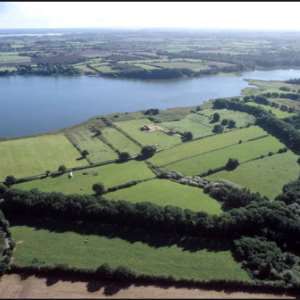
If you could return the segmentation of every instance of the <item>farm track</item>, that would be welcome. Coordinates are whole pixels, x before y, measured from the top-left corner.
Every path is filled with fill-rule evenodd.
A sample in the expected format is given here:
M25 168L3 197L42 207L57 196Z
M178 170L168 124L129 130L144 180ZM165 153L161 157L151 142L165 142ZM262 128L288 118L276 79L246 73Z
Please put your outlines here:
M35 277L37 276L22 277L17 274L10 274L2 277L0 281L0 297L13 299L22 298L86 298L146 298L150 299L157 298L193 298L197 299L210 298L214 298L241 299L239 298L266 299L278 298L285 299L297 299L293 296L276 294L258 293L252 293L240 291L214 290L178 287L174 286L138 285L132 284L126 285L122 285L115 282L101 281L81 281L68 278L59 278L51 276L47 277Z

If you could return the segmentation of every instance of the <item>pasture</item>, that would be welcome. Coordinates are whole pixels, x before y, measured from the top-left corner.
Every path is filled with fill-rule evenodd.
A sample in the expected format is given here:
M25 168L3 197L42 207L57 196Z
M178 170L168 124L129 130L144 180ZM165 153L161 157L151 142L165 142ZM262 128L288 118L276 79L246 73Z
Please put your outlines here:
M249 189L254 192L258 192L272 199L280 193L281 193L283 185L298 178L300 170L297 160L298 157L289 150L287 153L279 154L243 164L233 171L224 171L216 173L207 177L210 180L218 180L223 179L231 181Z
M213 251L203 248L197 251L189 251L174 245L166 245L151 247L149 244L139 241L145 239L145 235L142 236L134 243L118 237L107 237L104 235L84 235L69 231L57 233L42 229L36 229L26 226L13 226L11 229L13 239L16 241L16 248L14 252L14 264L21 266L29 266L33 265L50 266L61 264L84 269L89 269L94 270L101 265L106 263L115 268L119 266L124 266L134 271L139 274L143 274L157 276L166 276L171 275L178 279L192 279L204 281L222 279L244 281L250 281L249 276L234 259L230 251L226 250ZM167 239L160 238L162 241Z
M224 166L227 162L229 158L233 158L238 159L240 163L253 159L257 158L262 155L268 155L269 152L277 152L279 149L285 147L277 139L271 136L268 136L263 138L230 146L223 149L218 150L198 155L191 158L183 159L179 161L166 166L166 168L170 170L174 170L180 172L185 175L198 175L203 173L209 170Z
M153 177L154 175L144 162L131 161L127 163L114 163L99 167L91 168L74 172L73 173L74 177L69 179L68 174L66 174L56 177L49 177L45 179L36 180L19 184L15 186L20 189L29 190L36 188L45 192L61 192L67 194L92 194L93 192L92 187L94 183L103 183L106 188L121 184L133 180L138 180L147 179Z
M189 142L184 143L175 147L160 152L154 155L150 160L154 165L162 166L174 162L190 157L208 152L225 147L230 145L237 144L241 140L244 142L251 139L266 135L266 132L258 126L253 126L241 129L237 129L224 133Z
M221 213L221 207L220 203L206 194L199 188L183 185L172 181L160 179L156 179L145 182L143 182L131 187L106 194L105 198L116 200L126 200L134 203L143 202L150 202L162 206L173 205L184 209L186 208L195 211L202 211L211 214L217 214Z
M43 173L47 170L53 171L57 170L60 165L64 165L69 168L88 164L85 159L79 159L81 155L73 146L64 135L59 134L48 135L10 140L0 142L0 178L3 179L9 175L13 175L18 178L27 176L36 175Z
M67 136L73 144L77 145L81 151L86 150L90 153L87 157L91 162L95 163L102 162L110 160L114 160L118 158L118 156L109 146L104 143L97 137L86 127L78 127L78 128L68 131Z
M247 105L249 105L263 108L264 109L267 111L268 111L275 115L277 118L282 119L294 115L294 113L292 113L285 111L280 110L280 109L265 105L254 103L256 102L247 102Z
M176 144L181 143L181 139L178 135L174 136L170 136L160 130L152 131L151 132L140 130L144 125L148 125L153 123L148 119L135 119L137 120L124 121L114 123L123 130L134 139L143 145L156 145L158 149L162 149L171 147Z
M0 64L18 64L27 63L31 61L31 58L28 56L20 56L18 53L14 52L1 52L0 55Z

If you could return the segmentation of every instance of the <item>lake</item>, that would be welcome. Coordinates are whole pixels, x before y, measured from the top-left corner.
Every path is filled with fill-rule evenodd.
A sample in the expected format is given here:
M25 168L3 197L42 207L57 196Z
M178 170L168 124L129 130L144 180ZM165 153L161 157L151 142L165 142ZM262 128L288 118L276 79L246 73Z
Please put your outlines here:
M189 79L150 81L132 80L82 76L76 77L58 77L22 76L0 77L0 100L1 104L0 115L0 137L15 137L36 134L56 130L74 125L84 121L93 116L115 112L124 112L135 111L150 108L158 108L162 109L181 106L198 105L211 98L237 96L249 84L243 79L284 80L300 77L300 70L271 70L267 71L256 71L246 72L241 75L218 75Z

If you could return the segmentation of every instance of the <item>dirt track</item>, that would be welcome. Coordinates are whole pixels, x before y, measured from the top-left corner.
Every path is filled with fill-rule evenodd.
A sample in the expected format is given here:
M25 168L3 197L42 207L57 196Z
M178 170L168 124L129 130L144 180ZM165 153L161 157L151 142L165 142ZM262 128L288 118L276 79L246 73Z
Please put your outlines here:
M240 292L229 293L224 291L205 290L199 289L176 288L174 287L166 288L154 286L136 286L134 285L122 287L113 283L89 282L78 281L74 282L65 280L58 280L54 278L39 278L32 276L23 279L18 275L12 274L3 276L0 281L0 298L115 298L201 298L274 298L293 298L288 296L266 294L258 293L256 294Z

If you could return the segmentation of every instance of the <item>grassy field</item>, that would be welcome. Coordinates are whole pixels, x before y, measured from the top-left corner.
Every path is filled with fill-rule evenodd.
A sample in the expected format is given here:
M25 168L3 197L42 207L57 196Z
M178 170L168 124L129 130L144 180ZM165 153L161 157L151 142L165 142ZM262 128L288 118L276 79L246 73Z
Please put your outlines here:
M134 143L130 140L124 135L117 130L111 127L107 127L102 130L102 133L103 137L117 149L121 152L127 152L131 154L132 156L138 154L141 150L139 146Z
M238 129L225 133L216 135L198 140L182 144L171 149L166 150L158 153L152 158L150 160L153 164L158 165L163 165L167 164L186 158L197 155L214 150L220 148L238 143L240 140L244 141L261 136L266 135L266 132L257 126L252 126L248 128Z
M300 170L299 166L297 163L297 156L289 151L286 153L280 154L243 164L233 171L224 171L208 176L208 179L213 180L225 179L231 181L267 196L272 199L279 194L282 190L283 185L298 178Z
M107 263L113 267L124 266L129 268L139 274L144 274L158 276L162 275L166 276L171 275L179 279L193 279L205 281L223 279L229 280L250 281L249 276L234 259L229 250L215 251L210 251L205 248L200 250L191 252L178 247L177 245L152 247L145 243L138 241L133 243L117 237L110 238L100 235L83 235L72 232L64 232L60 233L50 232L46 230L36 230L33 228L25 226L16 226L11 227L12 237L17 243L14 255L14 264L21 266L28 266L36 264L45 265L65 264L76 267L81 268L95 269L102 264Z
M276 117L281 119L284 118L289 117L293 115L294 115L294 113L290 113L270 106L254 103L256 102L247 102L247 105L249 105L263 108L267 111L269 111L273 113Z
M6 64L15 63L17 64L29 62L31 61L31 58L28 56L20 56L18 53L14 52L3 52L1 53L0 54L0 64Z
M74 167L88 164L86 160L77 160L80 156L79 152L78 152L63 134L56 134L54 135L46 135L35 137L11 140L0 142L0 178L2 179L9 175L13 175L17 177L22 177L40 174L48 170L52 171L57 170L58 167L63 164L67 167Z
M180 136L170 136L161 131L148 132L140 130L141 126L152 124L151 120L145 119L136 119L138 120L124 121L114 123L123 130L133 138L143 145L156 145L160 149L168 148L172 146L181 142Z
M260 139L235 145L219 150L214 151L200 155L194 157L189 159L185 159L167 166L167 169L172 170L178 171L186 175L198 175L204 173L210 169L214 169L225 165L229 158L233 158L238 159L240 163L252 159L256 158L262 155L266 155L270 152L277 152L279 149L285 147L277 139L271 136L267 136L267 137Z
M68 138L82 150L87 150L89 153L88 158L92 163L103 162L109 160L113 160L118 158L118 155L107 145L102 142L98 137L94 137L92 132L87 128L83 127L79 127L67 133Z
M75 193L82 194L89 194L93 193L92 188L92 184L102 182L106 188L121 184L133 180L139 180L153 177L154 175L144 162L131 161L131 162L119 164L116 163L84 170L73 172L74 177L70 179L67 174L57 177L49 177L45 179L30 181L32 182L27 182L16 185L17 188L29 190L36 188L42 191L49 192L57 191L69 194Z
M195 211L203 211L212 214L217 214L221 213L221 207L218 201L209 197L207 194L203 193L201 189L194 187L184 185L167 180L157 179L145 182L144 182L134 186L116 191L105 195L106 198L116 200L127 200L134 203L141 202L151 202L161 206L171 205L189 209Z

